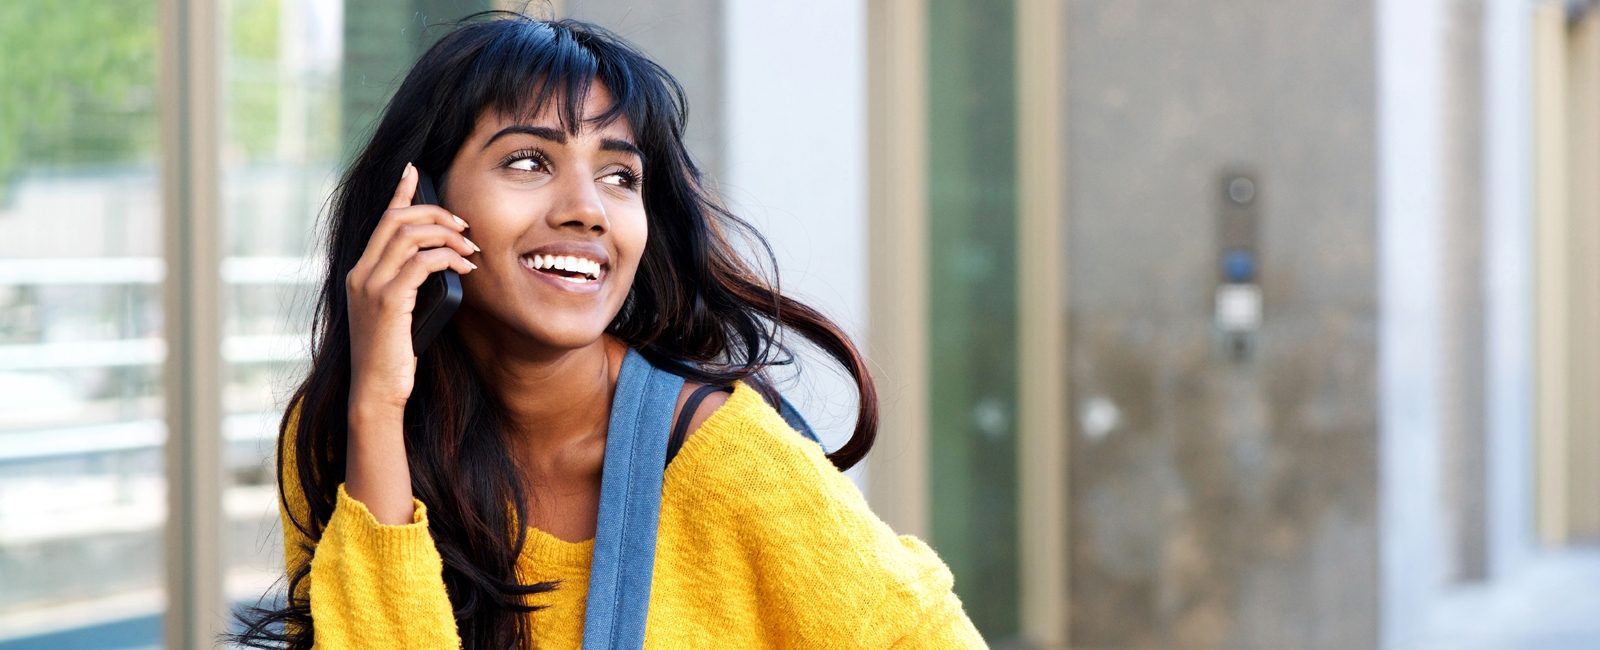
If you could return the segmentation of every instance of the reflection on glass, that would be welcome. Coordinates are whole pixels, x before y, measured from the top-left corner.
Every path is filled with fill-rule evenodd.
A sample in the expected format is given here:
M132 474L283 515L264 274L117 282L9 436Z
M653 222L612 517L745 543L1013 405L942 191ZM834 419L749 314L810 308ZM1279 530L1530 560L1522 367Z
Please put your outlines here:
M1016 637L1019 627L1020 598L1018 568L1016 385L1017 368L1015 104L1013 2L949 0L929 3L929 207L930 388L929 477L933 544L954 572L957 592L983 637L1001 645Z
M225 260L221 269L224 337L225 479L229 484L223 500L227 570L226 596L233 602L254 603L284 571L277 516L275 446L278 425L290 392L307 369L311 301L319 265L312 261L317 213L334 182L341 144L339 90L344 3L319 0L228 0L224 5L225 38L223 187Z
M166 520L162 367L167 352L162 340L162 264L158 155L156 2L9 0L0 6L0 234L0 427L0 647L102 647L125 644L94 636L111 627L140 632L145 644L159 643L158 617L163 607L163 525Z

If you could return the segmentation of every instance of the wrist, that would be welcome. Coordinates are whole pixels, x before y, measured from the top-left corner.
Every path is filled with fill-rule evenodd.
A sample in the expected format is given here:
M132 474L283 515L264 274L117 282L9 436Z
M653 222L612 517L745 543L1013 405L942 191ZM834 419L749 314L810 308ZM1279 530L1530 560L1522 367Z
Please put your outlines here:
M388 430L399 431L403 428L405 407L403 402L398 404L388 400L357 397L353 391L353 396L348 405L347 418L351 431Z

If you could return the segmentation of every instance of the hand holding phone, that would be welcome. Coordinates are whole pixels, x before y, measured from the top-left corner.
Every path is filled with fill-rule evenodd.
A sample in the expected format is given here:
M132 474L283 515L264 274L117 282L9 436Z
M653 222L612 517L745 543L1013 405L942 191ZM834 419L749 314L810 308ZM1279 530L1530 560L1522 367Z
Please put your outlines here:
M414 386L418 354L442 327L461 300L460 276L477 268L467 258L479 250L464 234L467 226L448 211L423 201L438 201L430 182L424 184L424 174L408 165L363 254L346 276L351 348L351 401L366 408L403 409ZM431 281L437 289L424 288Z
M460 275L454 270L447 268L430 275L419 288L412 320L413 353L419 357L443 328L459 306L463 297ZM440 205L432 178L425 172L418 170L417 204Z
M419 348L414 333L430 327L434 333L460 298L459 276L477 268L467 258L479 250L464 234L467 224L439 206L431 184L414 166L408 164L360 257L346 275L345 285L349 323L351 375L347 408L348 434L346 440L345 485L350 497L364 504L380 523L401 524L411 522L413 501L404 438L405 411L416 382ZM445 285L439 299L420 297L420 289L433 277ZM456 279L455 299L452 303L449 279L440 275L447 271Z

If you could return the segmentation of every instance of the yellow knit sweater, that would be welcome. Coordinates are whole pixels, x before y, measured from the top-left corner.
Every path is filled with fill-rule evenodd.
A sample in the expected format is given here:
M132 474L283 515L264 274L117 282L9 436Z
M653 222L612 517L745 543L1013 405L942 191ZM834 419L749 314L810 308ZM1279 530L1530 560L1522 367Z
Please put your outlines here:
M689 439L665 473L656 559L646 629L647 648L964 648L985 647L954 593L952 573L926 544L911 536L898 536L872 513L856 486L833 467L816 444L800 436L751 387L741 384ZM380 525L361 502L351 499L340 485L335 510L311 559L310 598L318 648L456 648L460 645L442 576L442 561L429 533L425 503L416 502L412 525ZM523 583L560 580L557 590L530 599L546 608L529 614L537 648L579 648L593 539L575 544L531 528L518 565ZM286 562L291 571L309 560L300 547L305 540L283 512ZM303 519L304 501L290 463L285 464L286 499Z

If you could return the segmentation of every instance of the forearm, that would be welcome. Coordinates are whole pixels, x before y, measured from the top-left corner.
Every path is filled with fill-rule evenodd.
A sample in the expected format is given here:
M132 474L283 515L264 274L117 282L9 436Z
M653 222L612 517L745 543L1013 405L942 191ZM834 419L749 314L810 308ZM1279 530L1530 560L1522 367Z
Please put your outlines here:
M284 533L286 572L292 576L309 567L309 575L295 584L295 599L310 603L317 648L458 648L451 603L442 576L442 560L430 534L425 505L411 498L402 437L403 409L351 409L349 446L362 446L360 454L352 449L346 464L352 480L366 477L365 490L381 494L366 497L375 502L400 495L405 499L399 525L384 525L366 504L353 498L349 482L337 487L332 517L324 523L320 538L314 542L297 522L309 522L310 514L296 474L298 403L280 451L289 461L283 462L283 494L279 502Z
M310 602L317 647L357 650L369 648L459 648L451 602L442 577L442 561L428 530L426 507L414 501L405 525L382 525L365 507L341 488L337 506L311 561Z
M413 511L413 496L404 439L404 408L375 403L371 400L352 398L349 409L345 489L351 498L361 502L382 525L400 525L412 523Z

